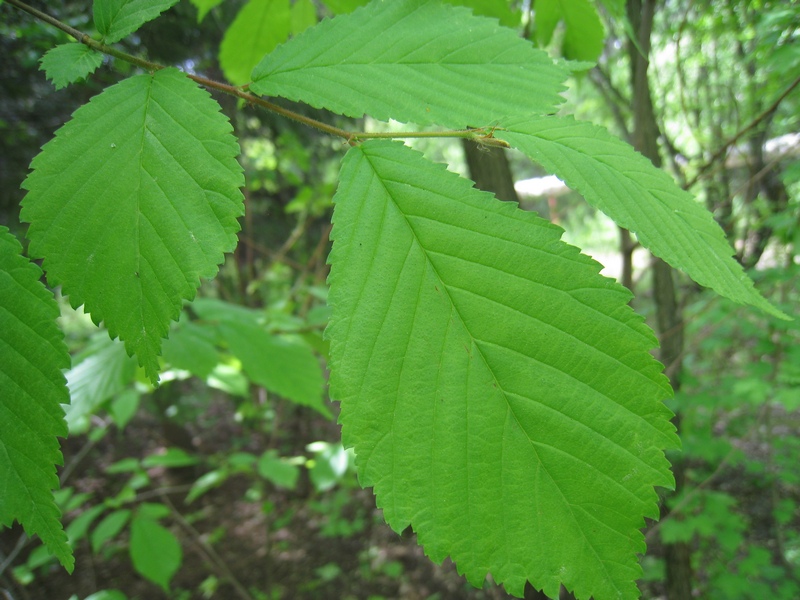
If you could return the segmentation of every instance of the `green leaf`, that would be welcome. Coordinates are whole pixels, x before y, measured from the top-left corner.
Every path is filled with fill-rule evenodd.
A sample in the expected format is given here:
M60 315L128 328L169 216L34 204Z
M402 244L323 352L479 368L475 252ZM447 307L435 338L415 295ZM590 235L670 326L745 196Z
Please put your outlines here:
M186 370L204 380L213 370L220 360L215 344L215 333L211 327L190 321L185 316L182 320L164 343L163 348L163 354L166 361L175 368Z
M226 31L220 46L219 61L225 75L230 82L237 85L248 83L254 66L260 61L265 54L270 52L289 37L291 22L289 0L250 0L239 12L235 20Z
M220 469L209 472L197 479L193 484L185 500L187 504L192 502L212 489L218 487L228 479L229 475L227 471Z
M175 468L193 466L200 462L198 458L189 454L185 451L179 448L168 448L164 454L152 454L144 458L140 464L145 468L160 467Z
M90 526L105 509L104 505L98 505L87 509L82 512L74 519L70 523L66 528L66 532L71 546L75 547L79 541L85 538Z
M732 257L733 251L712 215L687 192L680 189L666 172L657 168L629 145L608 133L605 129L592 123L575 121L572 117L535 117L528 119L511 120L503 124L503 131L497 130L495 136L508 142L564 181L572 189L582 194L586 201L608 215L619 225L635 233L641 244L674 267L684 271L697 282L739 303L750 304L781 318L788 318L760 295L739 264Z
M94 529L90 536L92 551L96 554L107 541L115 537L123 528L127 523L131 515L131 511L126 509L121 509L112 512L102 519Z
M563 21L565 25L562 51L565 59L596 62L602 51L605 34L604 28L594 5L588 0L537 0L535 7L535 29L537 41L542 47L548 45L559 22Z
M227 345L231 353L241 361L243 370L252 381L294 402L313 408L329 418L330 412L323 402L323 378L319 362L308 345L296 336L277 335L267 331L263 322L265 318L264 313L227 302L201 297L192 305L192 309L204 320L216 323L221 340Z
M295 36L317 23L317 16L316 7L313 0L296 0L291 7L291 33Z
M252 92L283 97L358 118L366 113L378 119L441 125L452 128L489 126L503 116L551 112L560 102L566 72L510 29L499 27L495 20L473 16L468 9L428 0L376 0L366 7L325 21L272 52L253 71Z
M179 317L183 299L192 299L202 277L214 277L225 252L236 247L237 217L243 213L241 168L235 158L239 150L228 120L220 113L218 104L179 71L169 68L152 74L135 76L109 88L75 112L71 121L61 128L32 163L33 170L22 186L29 191L23 202L22 219L29 222L30 254L43 259L49 282L62 285L73 306L84 304L95 322L104 321L111 336L122 338L129 353L135 354L149 377L157 382L161 339L168 333L170 320Z
M191 0L191 3L197 8L198 12L197 22L200 23L210 10L220 4L223 0Z
M263 477L278 487L286 489L294 489L296 485L299 474L298 467L280 458L274 450L265 451L259 459L257 465L258 474Z
M137 30L142 24L155 18L160 14L178 2L178 0L94 0L93 10L95 26L106 44L110 44L118 41Z
M168 530L149 517L137 514L133 519L131 523L130 555L135 569L144 577L162 587L165 591L169 592L169 583L182 562L182 552L181 547L174 535Z
M299 340L271 334L258 325L231 321L224 321L219 324L220 333L229 346L231 353L241 361L243 370L252 381L279 395L299 404L313 408L325 416L330 418L330 412L323 403L323 389L324 383L318 359L314 355L309 347Z
M56 46L47 52L40 61L41 69L45 71L47 78L51 80L57 90L65 87L71 83L81 80L96 70L102 64L103 55L83 44L77 43L69 43Z
M634 582L641 572L635 555L644 551L643 517L659 518L655 486L674 486L662 449L679 446L669 411L661 401L672 392L660 366L649 353L657 339L628 305L629 291L599 274L600 265L559 240L562 230L539 217L497 200L400 143L379 141L351 148L344 161L335 203L329 301L334 311L327 333L330 340L331 396L340 401L343 444L354 447L361 483L373 487L387 522L398 532L412 525L427 553L437 563L450 555L471 583L481 586L488 571L514 595L522 595L526 580L555 597L562 582L580 598L638 598Z
M100 405L113 396L123 391L134 379L136 371L136 363L126 353L123 345L110 339L105 335L101 335L92 345L90 354L66 373L72 403L66 409L66 419L72 434L85 433L88 423L86 417L94 413Z
M69 403L69 396L62 370L69 367L70 357L57 324L59 309L52 295L40 282L41 270L21 255L22 246L6 227L0 226L0 483L0 526L8 527L15 520L20 522L29 536L39 535L51 554L55 555L68 571L72 572L74 560L59 519L61 515L51 492L60 486L54 465L63 463L57 436L66 437L67 429L61 404Z
M475 15L491 17L498 19L501 25L512 28L520 24L520 16L519 11L515 11L511 9L507 0L446 0L448 3L467 7L471 9Z
M125 427L135 415L138 410L140 402L140 392L134 389L126 389L115 396L112 400L109 407L109 412L120 431L124 429Z
M343 14L351 12L358 8L367 4L371 0L323 0L323 5L324 3L333 14Z
M86 597L84 600L128 600L128 597L124 593L117 590L102 590L91 595Z

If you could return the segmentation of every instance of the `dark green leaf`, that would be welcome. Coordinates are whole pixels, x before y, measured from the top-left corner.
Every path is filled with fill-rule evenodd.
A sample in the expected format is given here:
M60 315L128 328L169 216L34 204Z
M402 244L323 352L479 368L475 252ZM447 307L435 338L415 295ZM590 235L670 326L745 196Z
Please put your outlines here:
M52 295L40 282L41 270L21 255L22 247L7 228L0 226L0 525L9 527L14 520L19 521L30 536L37 535L70 573L74 562L52 493L59 485L54 465L63 463L57 436L66 436L67 430L61 405L69 403L69 396L62 370L68 368L71 360L56 321L59 315L59 309Z

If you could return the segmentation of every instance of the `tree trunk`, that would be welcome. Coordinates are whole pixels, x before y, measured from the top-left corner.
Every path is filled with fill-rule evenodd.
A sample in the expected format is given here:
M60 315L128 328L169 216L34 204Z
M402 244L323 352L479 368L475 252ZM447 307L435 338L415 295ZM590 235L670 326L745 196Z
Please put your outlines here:
M464 152L471 179L475 182L477 188L486 191L494 193L500 200L519 202L514 186L513 178L505 151L501 148L489 147L481 147L474 142L464 139L463 144Z
M648 76L650 40L657 0L629 0L627 6L628 17L637 36L638 46L629 41L628 52L630 59L634 122L632 141L634 147L658 167L662 166L658 145L659 129L655 118ZM654 257L652 264L654 297L661 350L659 356L666 368L674 390L679 390L682 368L683 342L682 317L680 307L677 301L672 268L661 260ZM690 600L692 596L691 548L687 543L665 544L666 580L667 600ZM679 459L672 464L676 482L676 493L680 492L685 480L685 468ZM676 416L675 423L679 427L679 420Z

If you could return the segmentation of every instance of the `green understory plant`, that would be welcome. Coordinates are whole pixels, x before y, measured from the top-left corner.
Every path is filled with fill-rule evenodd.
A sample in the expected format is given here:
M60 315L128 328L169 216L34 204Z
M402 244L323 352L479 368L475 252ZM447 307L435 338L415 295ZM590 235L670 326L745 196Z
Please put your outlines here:
M1 348L0 399L0 525L18 520L71 570L74 563L53 497L60 454L57 437L67 434L62 407L71 396L62 373L70 359L56 323L57 306L31 259L40 259L48 280L123 343L154 385L160 380L162 342L203 279L214 277L225 253L233 250L243 208L239 146L218 104L199 86L214 89L341 138L345 149L334 204L328 322L330 397L341 403L342 443L354 449L361 485L373 487L386 521L396 532L411 527L434 562L450 556L469 582L479 587L488 575L520 597L527 581L553 597L562 583L579 598L636 598L644 518L658 518L656 487L674 486L664 451L680 445L663 400L671 395L669 383L650 353L657 339L629 305L630 292L599 274L600 265L560 240L561 228L486 193L396 139L446 136L522 151L627 229L655 254L717 293L781 319L787 317L761 297L738 263L712 215L652 164L599 126L556 114L569 70L494 20L437 0L377 0L348 14L260 36L257 56L222 47L221 62L234 86L126 54L113 46L178 0L94 0L94 38L15 0L8 3L62 30L78 40L53 48L41 63L57 87L82 79L102 63L104 53L142 70L103 91L75 113L32 162L20 219L28 223L28 257L8 230L0 231ZM268 388L296 377L279 363L296 350L281 336L252 337L253 313L229 311L200 303L248 372L248 357L267 354L278 366L259 383ZM358 119L363 116L444 129L388 133L343 129L284 108L273 99L285 99ZM302 3L251 0L231 28L251 26L254 14L285 15ZM311 386L310 397L321 392L322 381L302 381Z

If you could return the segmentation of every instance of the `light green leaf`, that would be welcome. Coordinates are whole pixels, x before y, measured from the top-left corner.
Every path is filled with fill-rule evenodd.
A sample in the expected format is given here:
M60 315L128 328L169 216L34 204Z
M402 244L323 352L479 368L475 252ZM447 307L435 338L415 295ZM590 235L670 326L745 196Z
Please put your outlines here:
M131 521L130 555L135 569L144 577L162 587L165 591L169 592L169 583L182 562L182 550L180 544L172 533L149 517L138 514Z
M490 126L503 116L547 113L560 103L566 71L554 64L544 52L537 50L511 30L500 27L495 20L473 16L468 9L428 0L376 0L368 6L323 22L272 52L253 71L252 91L259 94L280 96L353 117L360 117L366 113L378 119L441 125L450 128Z
M559 22L563 21L565 25L562 52L565 59L572 60L596 62L603 49L605 31L594 4L588 0L537 0L535 7L535 30L537 42L542 46L548 45Z
M45 71L47 78L51 80L57 90L65 87L69 84L85 78L101 65L103 60L103 55L83 44L77 42L58 45L47 51L40 61L41 69Z
M113 590L102 590L91 595L86 597L84 600L128 600L128 597L121 591L111 589Z
M89 528L96 519L106 508L102 505L97 505L84 510L74 519L70 522L66 529L66 532L71 546L75 547L79 541L85 538Z
M178 2L178 0L94 0L93 11L95 25L98 31L103 37L104 42L110 44L118 41L137 30L146 22L152 20Z
M120 431L124 429L125 427L135 415L138 410L140 402L140 392L135 389L126 389L115 396L112 400L109 407L109 412Z
M107 335L99 335L92 344L87 356L66 373L72 403L66 409L66 419L72 434L85 433L88 423L86 417L94 413L102 403L122 391L133 382L136 371L136 362L126 354L123 344L109 339Z
M22 219L29 222L30 255L44 259L44 269L52 285L61 285L75 308L83 303L95 322L103 321L111 336L122 338L129 353L135 354L151 379L157 382L161 339L168 333L170 320L179 317L183 299L192 299L202 277L214 277L225 252L236 247L237 217L243 213L241 168L235 158L239 150L228 121L208 94L175 69L163 69L151 75L139 75L112 86L80 108L32 162L32 172L22 186L29 191L23 201Z
M210 10L220 4L224 0L191 0L191 3L197 7L198 13L197 22L200 23Z
M68 571L72 571L74 560L59 519L61 515L51 491L60 487L54 465L63 463L57 436L66 437L67 430L61 405L69 402L69 396L62 370L69 367L70 357L57 324L59 309L52 295L40 282L41 270L21 255L22 246L6 227L0 226L0 485L0 526L8 527L15 520L20 522L29 536L38 535L49 550Z
M323 5L324 3L333 14L343 14L351 12L358 8L367 4L371 0L323 0Z
M330 412L323 402L323 379L319 362L308 345L297 336L280 335L269 332L264 323L266 316L263 312L215 299L201 298L192 305L192 309L206 322L215 322L222 342L227 345L231 353L241 361L243 370L252 381L296 403L310 407L329 417Z
M291 19L289 0L250 0L239 12L235 20L226 31L220 46L219 61L225 75L230 82L236 85L248 83L254 66L268 53L272 51L290 35Z
M330 340L331 396L340 401L343 443L354 448L361 483L373 487L387 522L398 532L412 525L430 558L438 562L450 555L472 584L481 585L488 571L513 594L522 595L526 579L554 597L561 582L582 598L638 598L634 582L641 572L635 555L644 551L644 517L658 518L657 496L652 486L674 486L662 449L679 446L664 400L672 391L649 351L657 342L653 334L627 304L631 293L598 273L601 266L559 239L563 230L513 204L500 202L400 143L380 141L351 148L343 163L335 204L329 300L334 312L327 333Z
M92 551L96 554L107 541L115 537L123 528L127 523L130 517L131 511L126 509L121 509L112 512L102 519L94 529L90 536Z
M228 479L229 474L226 470L218 469L203 475L194 482L185 500L187 504L192 502L212 489L218 487Z
M257 470L260 475L278 487L286 489L294 489L296 485L299 474L298 467L280 458L275 450L270 450L263 453L259 459L257 465Z
M739 303L750 304L781 318L788 318L763 298L755 289L739 264L732 257L733 251L712 215L689 194L678 187L667 173L655 167L629 145L608 133L605 129L592 123L575 121L572 117L536 117L529 119L511 120L503 124L503 131L497 130L495 136L508 142L564 181L569 187L582 194L589 203L605 213L619 225L635 233L641 244L674 267L684 271L697 282Z
M164 454L152 454L146 457L142 460L141 465L145 468L161 467L174 468L184 467L196 465L200 462L198 458L189 454L185 451L179 448L168 448Z
M178 326L164 343L163 348L163 354L166 361L175 368L187 370L198 377L205 379L213 370L219 362L220 358L215 345L215 333L211 327L190 321L184 316Z
M296 0L291 7L291 33L295 36L317 23L317 10L313 0Z
M515 11L510 8L508 0L446 0L448 3L467 7L471 9L475 15L491 17L498 19L501 25L512 28L520 24L520 16L519 11Z
M256 323L249 324L233 321L222 321L219 325L219 331L229 347L232 354L240 360L244 371L253 382L296 403L313 408L325 416L330 418L330 412L323 403L323 378L318 360L307 345L298 340L271 334Z

